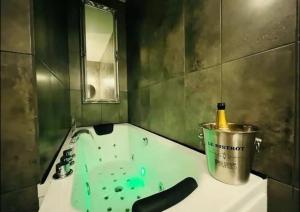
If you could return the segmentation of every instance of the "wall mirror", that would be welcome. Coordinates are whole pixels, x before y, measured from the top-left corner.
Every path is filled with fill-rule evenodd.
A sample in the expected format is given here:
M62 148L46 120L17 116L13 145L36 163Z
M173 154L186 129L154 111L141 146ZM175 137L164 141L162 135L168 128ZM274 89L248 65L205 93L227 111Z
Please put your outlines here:
M106 6L90 1L85 1L83 9L82 30L83 34L82 39L82 79L83 103L97 103L101 102L112 103L119 103L118 67L117 48L117 24L115 10Z

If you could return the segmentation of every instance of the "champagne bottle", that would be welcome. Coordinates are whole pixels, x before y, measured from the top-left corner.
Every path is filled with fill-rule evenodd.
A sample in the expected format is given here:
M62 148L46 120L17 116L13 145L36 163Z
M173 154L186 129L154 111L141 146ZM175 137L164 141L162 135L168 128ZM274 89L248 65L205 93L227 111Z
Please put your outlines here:
M226 120L225 109L225 103L218 103L217 106L216 124L216 129L225 129L223 130L229 129L228 126L228 124Z

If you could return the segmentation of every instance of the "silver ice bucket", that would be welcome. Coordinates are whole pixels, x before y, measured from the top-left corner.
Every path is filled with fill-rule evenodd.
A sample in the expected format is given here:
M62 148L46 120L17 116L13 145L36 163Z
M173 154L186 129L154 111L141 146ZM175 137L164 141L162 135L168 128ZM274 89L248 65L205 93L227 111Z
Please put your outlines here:
M200 133L200 137L204 139L208 170L211 175L216 179L222 182L229 184L236 185L245 183L248 181L254 156L255 150L259 151L261 140L258 136L258 128L252 125L229 123L229 130L225 130L215 129L215 123L205 123L200 125L203 133Z

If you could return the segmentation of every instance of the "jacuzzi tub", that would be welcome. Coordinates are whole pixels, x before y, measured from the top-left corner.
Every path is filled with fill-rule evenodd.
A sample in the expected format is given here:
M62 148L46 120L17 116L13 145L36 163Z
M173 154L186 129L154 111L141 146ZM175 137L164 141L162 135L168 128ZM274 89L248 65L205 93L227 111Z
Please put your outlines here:
M249 182L243 185L235 186L227 185L216 180L210 176L207 170L205 155L142 129L129 124L116 124L112 133L99 136L92 127L87 128L93 136L85 133L80 135L73 147L76 153L74 166L72 166L73 174L63 179L55 180L51 178L55 171L54 165L45 184L39 186L39 195L43 200L40 207L40 212L60 212L87 211L92 212L97 211L131 211L132 204L136 201L169 188L173 186L185 178L191 177L197 180L198 188L182 201L166 210L170 212L197 212L202 211L219 212L241 212L252 211L263 212L267 211L267 180L251 174ZM69 134L56 161L58 163L62 154L62 150L70 148L71 136Z

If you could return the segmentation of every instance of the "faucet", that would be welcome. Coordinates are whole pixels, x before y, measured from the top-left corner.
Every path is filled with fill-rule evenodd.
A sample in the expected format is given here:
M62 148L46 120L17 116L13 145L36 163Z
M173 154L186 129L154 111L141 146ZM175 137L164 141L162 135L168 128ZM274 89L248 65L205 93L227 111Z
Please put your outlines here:
M66 177L70 175L74 171L69 167L72 166L74 164L74 160L72 159L76 156L75 155L73 152L73 148L71 148L63 151L63 155L60 159L60 162L56 164L56 171L54 175L53 176L54 179L61 179Z
M80 134L86 133L90 135L92 138L93 140L94 138L91 132L89 131L91 130L85 129L81 129L79 130L74 133L73 134L71 138L72 138L72 140L77 138ZM73 144L75 142L74 140Z
M65 162L70 164L68 165L73 165L74 163L74 162L73 158L75 157L75 153L73 153L73 148L71 148L63 151L63 155L60 159L61 162Z

